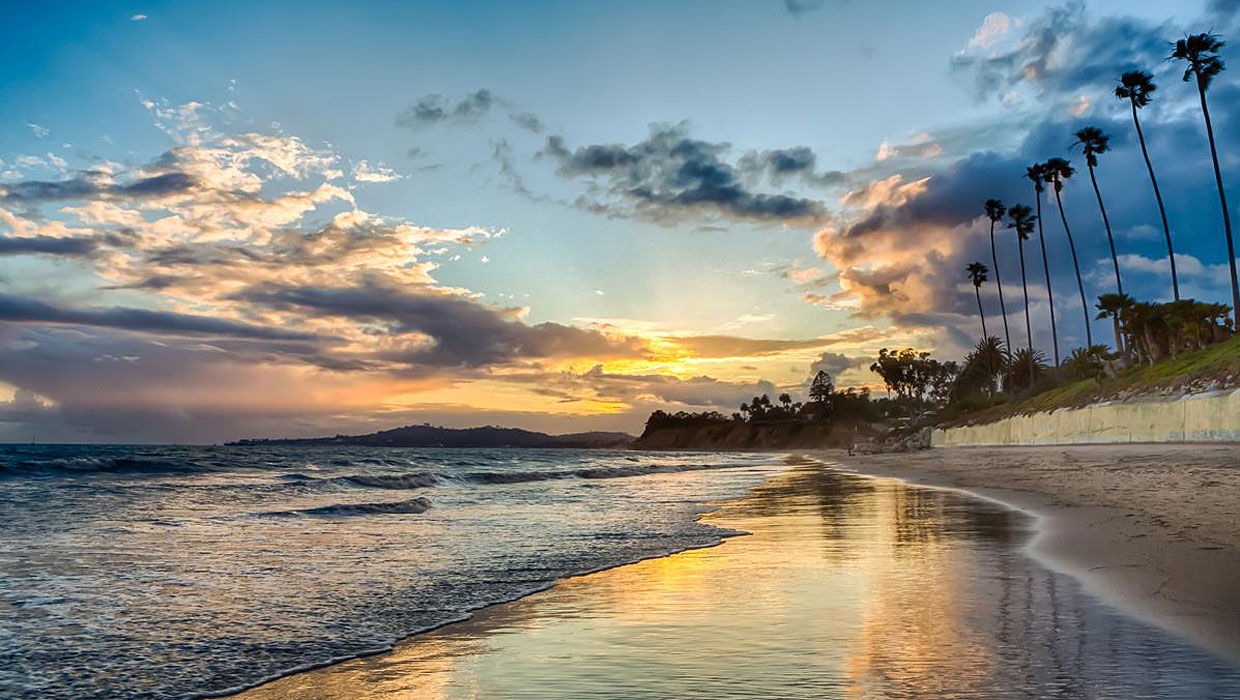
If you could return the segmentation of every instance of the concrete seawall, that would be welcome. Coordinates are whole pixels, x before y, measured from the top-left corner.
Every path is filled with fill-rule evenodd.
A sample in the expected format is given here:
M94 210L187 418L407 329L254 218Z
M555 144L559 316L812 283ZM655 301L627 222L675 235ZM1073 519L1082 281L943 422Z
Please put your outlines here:
M934 447L966 446L1035 445L1148 442L1240 442L1240 389L1190 395L1173 399L1153 398L1095 404L1080 408L1017 416L986 424L933 430L931 442Z

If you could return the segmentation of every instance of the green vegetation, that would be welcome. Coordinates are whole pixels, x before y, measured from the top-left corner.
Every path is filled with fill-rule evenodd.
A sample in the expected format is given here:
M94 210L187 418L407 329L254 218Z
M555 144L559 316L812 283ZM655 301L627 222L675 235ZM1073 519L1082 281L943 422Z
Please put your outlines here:
M988 404L957 407L949 406L937 416L941 423L986 423L1013 415L1043 412L1132 396L1157 394L1164 391L1179 392L1216 388L1232 388L1240 379L1240 335L1235 335L1224 342L1179 354L1148 365L1139 365L1118 371L1114 377L1081 379L1057 386L1019 401L1011 402L1001 395Z

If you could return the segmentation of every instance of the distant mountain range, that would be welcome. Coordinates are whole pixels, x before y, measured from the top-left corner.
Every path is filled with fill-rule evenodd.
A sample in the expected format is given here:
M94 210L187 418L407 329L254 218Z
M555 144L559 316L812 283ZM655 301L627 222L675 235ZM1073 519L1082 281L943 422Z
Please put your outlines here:
M609 448L626 447L636 439L633 435L617 432L588 432L560 435L553 435L513 428L483 427L457 429L423 425L403 427L369 434L297 439L245 439L227 444L237 446L307 445L408 447L506 447L529 448Z

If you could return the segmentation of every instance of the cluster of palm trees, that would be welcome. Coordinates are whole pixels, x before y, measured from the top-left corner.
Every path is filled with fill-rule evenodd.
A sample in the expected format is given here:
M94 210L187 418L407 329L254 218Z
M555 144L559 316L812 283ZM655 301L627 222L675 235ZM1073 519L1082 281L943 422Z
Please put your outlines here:
M1115 242L1096 174L1100 156L1109 150L1109 137L1098 128L1090 125L1076 131L1073 146L1080 146L1094 191L1113 262L1116 291L1099 296L1097 318L1112 317L1115 328L1115 350L1125 358L1147 362L1226 337L1240 322L1240 294L1230 220L1206 94L1212 79L1225 68L1217 53L1224 44L1218 37L1205 32L1179 40L1169 58L1184 62L1183 81L1195 81L1208 137L1223 220L1228 264L1231 275L1232 306L1181 300L1172 237L1164 205L1139 118L1139 110L1149 104L1157 88L1150 73L1135 71L1123 73L1115 90L1116 98L1128 101L1164 231L1174 301L1167 304L1139 303L1124 293ZM1026 176L1033 184L1035 208L1020 203L1007 207L997 199L987 199L983 206L990 223L990 238L993 267L1003 321L1005 349L987 331L980 290L990 271L981 261L969 264L965 271L974 286L984 337L971 357L984 364L992 377L997 377L1001 364L1010 387L1033 386L1042 358L1034 350L1023 244L1032 236L1036 224L1049 306L1054 366L1061 365L1053 291L1043 228L1042 199L1048 184L1055 195L1060 221L1070 249L1085 321L1086 347L1074 352L1067 365L1093 366L1086 356L1105 356L1106 347L1092 342L1091 315L1074 240L1060 195L1065 182L1075 174L1072 164L1064 158L1054 157L1027 167ZM1028 346L1013 355L995 237L995 228L1007 215L1007 227L1017 234Z

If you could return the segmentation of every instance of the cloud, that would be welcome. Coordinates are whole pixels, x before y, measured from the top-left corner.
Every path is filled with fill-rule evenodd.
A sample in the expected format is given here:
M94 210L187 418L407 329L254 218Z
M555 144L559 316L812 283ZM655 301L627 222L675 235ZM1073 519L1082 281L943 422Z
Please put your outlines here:
M508 382L537 384L547 396L565 401L589 400L633 404L664 404L671 403L699 409L733 410L757 394L774 395L779 389L767 379L750 382L731 382L708 376L683 378L668 374L630 374L608 373L600 363L583 373L567 372L515 375L504 378Z
M793 16L798 17L821 8L825 4L826 0L784 0L785 9Z
M981 25L967 44L969 49L985 49L1000 41L1008 35L1013 25L1011 18L1003 12L996 12L986 15Z
M148 19L148 15L144 14L135 14L130 17L130 20L135 22L144 21Z
M809 147L795 147L748 152L737 163L737 170L751 177L767 176L774 185L781 185L789 179L796 178L806 184L825 187L843 185L849 180L847 174L841 171L827 171L816 174L817 156Z
M68 179L57 181L23 181L7 185L0 185L0 201L16 203L111 198L153 198L173 195L185 192L195 185L195 180L184 172L170 172L144 177L138 177L126 183L115 183L109 173L97 171L84 171Z
M972 78L978 96L984 98L1002 98L1018 88L1027 87L1046 98L1069 96L1086 91L1110 89L1121 71L1137 68L1152 69L1160 65L1167 52L1167 40L1184 32L1169 22L1155 23L1129 16L1090 17L1083 2L1076 0L1048 8L1042 14L1023 23L1019 37L1001 29L1004 24L995 14L989 15L966 47L951 59L954 72Z
M138 331L157 334L218 336L282 340L306 340L317 339L313 334L245 324L214 318L137 308L115 307L96 309L75 308L60 306L39 300L0 293L0 321L28 323L77 325Z
M510 119L521 128L532 133L542 133L545 128L538 116L529 112L514 113L510 115Z
M523 358L576 357L640 357L646 353L642 345L636 338L613 338L598 332L555 323L528 325L521 321L524 309L490 307L460 295L426 287L419 289L397 289L376 283L368 283L360 286L343 288L260 286L243 290L233 295L233 299L280 310L293 310L314 315L382 323L385 333L400 336L413 335L410 343L378 353L384 359L417 365L477 367L508 362Z
M0 256L31 254L40 254L70 256L87 256L93 253L98 247L98 241L89 238L79 237L61 237L36 235L15 237L11 236L0 236Z
M50 134L50 130L38 124L30 122L26 122L26 126L29 127L37 138L43 138Z
M442 95L434 94L422 96L411 106L398 115L396 121L398 126L418 129L438 125L454 125L474 123L488 115L495 106L507 104L486 89L480 89L455 102Z
M396 181L405 177L382 163L378 163L371 165L367 160L362 160L357 162L354 168L353 175L354 179L360 182L383 183Z
M810 365L809 375L810 379L820 371L826 371L834 380L846 371L854 369L866 369L874 361L874 357L866 356L854 357L840 353L824 352Z
M581 207L610 215L642 218L666 225L676 224L689 218L712 219L808 226L827 221L828 215L821 202L796 196L751 191L742 182L736 167L723 159L730 145L696 140L689 137L687 124L653 125L649 137L633 145L599 144L569 148L561 136L549 136L541 154L557 163L557 172L561 177L601 182L606 195L603 200L583 198Z

